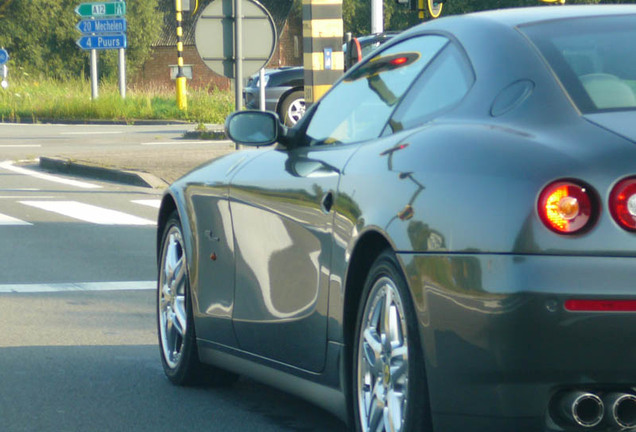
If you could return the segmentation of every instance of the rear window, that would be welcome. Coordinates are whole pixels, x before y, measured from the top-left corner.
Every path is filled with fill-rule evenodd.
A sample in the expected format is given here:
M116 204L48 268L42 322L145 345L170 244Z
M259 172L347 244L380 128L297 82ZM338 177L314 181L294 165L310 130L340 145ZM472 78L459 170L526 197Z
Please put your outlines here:
M559 20L524 26L519 29L527 35L540 51L562 83L574 102L583 113L590 113L606 111L636 109L636 15L613 16Z

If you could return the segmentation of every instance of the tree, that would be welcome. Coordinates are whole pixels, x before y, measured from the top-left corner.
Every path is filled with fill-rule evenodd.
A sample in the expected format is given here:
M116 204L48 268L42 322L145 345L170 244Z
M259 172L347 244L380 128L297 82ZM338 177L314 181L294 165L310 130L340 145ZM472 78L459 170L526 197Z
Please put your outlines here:
M163 16L158 10L158 0L127 0L127 34L128 48L126 51L126 57L128 74L133 75L151 55L151 49L152 43L156 41L160 33L163 20ZM117 73L118 55L115 49L102 54L102 73L107 76L114 75Z
M14 0L1 0L0 3L0 17L4 17L5 12L13 1Z
M538 0L448 0L444 5L443 16L503 8L544 5ZM371 11L371 0L343 0L343 15L345 32L350 32L355 36L363 35L370 33ZM412 11L408 5L399 5L396 0L384 0L384 26L386 30L401 31L421 22L416 11ZM599 3L601 0L567 0L567 4L580 4ZM604 0L605 3L632 3L634 0Z

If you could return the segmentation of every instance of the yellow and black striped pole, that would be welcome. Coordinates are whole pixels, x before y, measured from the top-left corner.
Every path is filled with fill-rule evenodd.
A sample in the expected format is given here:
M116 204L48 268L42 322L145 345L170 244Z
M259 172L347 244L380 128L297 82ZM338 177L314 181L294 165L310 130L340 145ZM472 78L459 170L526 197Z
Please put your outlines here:
M178 108L183 111L187 110L186 81L186 77L183 71L183 39L182 16L182 0L175 0L177 28L177 64L176 87L176 95Z
M344 58L342 50L343 34L342 0L303 0L303 42L304 62L305 100L307 107L322 97L342 74L344 70Z

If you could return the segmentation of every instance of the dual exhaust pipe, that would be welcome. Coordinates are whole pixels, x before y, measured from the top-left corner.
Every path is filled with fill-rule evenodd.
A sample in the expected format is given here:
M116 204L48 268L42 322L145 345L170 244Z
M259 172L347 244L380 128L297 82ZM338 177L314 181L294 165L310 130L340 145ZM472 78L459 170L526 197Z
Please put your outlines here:
M581 391L572 391L558 395L554 406L556 410L556 417L568 426L577 426L583 429L590 429L602 424L607 427L618 430L626 430L636 428L636 395L628 393L612 392L599 395L591 392Z

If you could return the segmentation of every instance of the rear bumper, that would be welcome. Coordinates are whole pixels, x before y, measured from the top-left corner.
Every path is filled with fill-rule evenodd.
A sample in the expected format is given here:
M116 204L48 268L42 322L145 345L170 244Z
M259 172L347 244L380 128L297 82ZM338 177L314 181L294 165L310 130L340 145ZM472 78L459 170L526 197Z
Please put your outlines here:
M509 431L514 430L562 430L553 424L549 409L555 393L565 390L587 390L601 394L611 391L633 392L636 382L636 313L616 312L571 312L564 309L564 302L569 299L636 299L636 258L541 256L400 254L418 313L421 340L425 357L431 404L436 430L447 431L470 425L469 430Z

